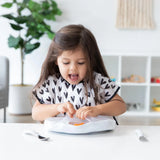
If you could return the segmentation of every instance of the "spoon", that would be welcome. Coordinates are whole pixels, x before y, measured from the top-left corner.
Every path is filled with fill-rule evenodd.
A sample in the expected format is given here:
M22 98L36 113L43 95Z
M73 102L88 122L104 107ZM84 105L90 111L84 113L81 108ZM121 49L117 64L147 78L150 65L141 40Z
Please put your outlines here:
M34 131L25 131L24 134L36 137L41 140L44 141L48 141L49 139L49 137L46 137L39 134L38 132Z

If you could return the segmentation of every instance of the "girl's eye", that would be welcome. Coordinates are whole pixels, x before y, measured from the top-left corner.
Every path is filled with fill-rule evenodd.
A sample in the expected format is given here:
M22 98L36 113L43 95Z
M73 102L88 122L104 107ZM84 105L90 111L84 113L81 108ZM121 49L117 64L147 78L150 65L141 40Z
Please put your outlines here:
M65 65L69 64L69 62L63 62L64 66Z
M85 64L85 62L78 62L79 65L81 65Z

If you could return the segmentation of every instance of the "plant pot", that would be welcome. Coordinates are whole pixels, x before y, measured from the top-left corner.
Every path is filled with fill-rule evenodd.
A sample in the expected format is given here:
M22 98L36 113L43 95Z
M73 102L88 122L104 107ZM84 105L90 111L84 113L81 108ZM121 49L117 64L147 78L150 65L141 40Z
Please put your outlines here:
M33 87L32 85L10 85L9 92L9 106L8 110L10 114L21 115L26 115L31 114L32 108L31 91Z

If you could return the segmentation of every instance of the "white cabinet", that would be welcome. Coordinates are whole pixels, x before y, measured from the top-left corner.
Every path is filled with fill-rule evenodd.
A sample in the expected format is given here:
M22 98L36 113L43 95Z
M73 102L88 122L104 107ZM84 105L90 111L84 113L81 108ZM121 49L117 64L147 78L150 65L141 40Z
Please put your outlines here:
M117 83L121 88L119 92L119 93L124 100L127 104L128 111L124 114L127 115L156 115L160 115L160 112L154 111L152 109L153 101L154 97L157 101L160 101L160 83L151 83L151 77L160 77L160 57L154 56L133 56L113 55L115 56L107 55L102 55L103 58L105 66L110 77L112 76L116 79ZM134 79L134 82L131 80ZM137 81L142 80L139 82Z

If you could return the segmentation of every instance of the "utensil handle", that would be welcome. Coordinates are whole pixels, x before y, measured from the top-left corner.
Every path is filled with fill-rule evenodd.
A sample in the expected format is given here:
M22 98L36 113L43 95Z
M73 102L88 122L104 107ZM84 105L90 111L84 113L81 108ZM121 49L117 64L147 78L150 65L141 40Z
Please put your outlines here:
M29 131L25 131L24 134L29 135L36 136L37 137L39 135L38 132L31 130L27 130Z

